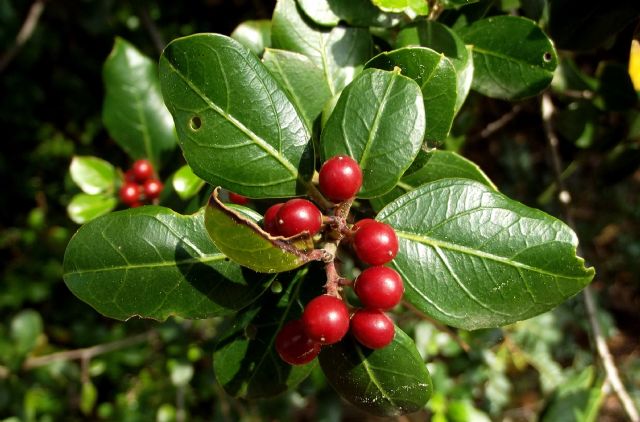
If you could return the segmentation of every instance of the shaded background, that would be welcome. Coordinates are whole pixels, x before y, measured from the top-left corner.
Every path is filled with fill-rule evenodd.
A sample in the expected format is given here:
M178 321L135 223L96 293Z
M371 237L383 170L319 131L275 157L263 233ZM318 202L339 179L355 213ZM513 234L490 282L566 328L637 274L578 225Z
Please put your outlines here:
M0 159L0 272L0 418L16 417L20 420L212 420L292 420L350 420L363 416L343 403L325 383L320 373L314 373L297 391L271 401L247 403L228 398L215 383L210 363L218 320L156 322L135 320L123 323L104 318L71 294L62 281L62 258L67 241L77 228L66 216L66 207L75 190L66 171L73 155L96 155L124 169L129 165L126 155L110 140L100 120L103 92L101 69L116 36L122 36L155 60L159 57L161 45L177 37L197 32L217 32L228 35L244 19L270 19L274 1L213 0L188 2L92 0L43 1L44 10L32 36L0 73L0 126L3 132ZM601 305L600 316L611 348L635 400L640 402L640 170L640 120L629 115L639 111L636 103L622 109L609 107L584 121L596 131L587 141L576 135L576 119L559 120L562 160L569 168L565 181L574 201L572 208L585 257L599 271L594 286ZM597 366L580 296L551 313L510 328L458 334L474 348L467 352L461 350L453 332L437 329L427 321L415 321L414 334L421 351L432 362L435 390L442 393L431 401L429 413L437 407L469 402L495 419L532 420L553 398L554 387L588 367ZM540 117L539 98L513 104L471 94L458 118L448 148L458 150L480 165L502 191L513 198L561 217L561 209L555 205L554 176ZM597 75L604 60L626 66L636 22L605 46L571 56L586 75ZM0 0L0 56L10 51L32 2ZM113 352L98 348L90 360L71 355L42 366L29 358L116 341ZM617 399L609 396L603 403L601 420L623 420ZM554 99L570 114L571 96L559 96ZM504 10L515 6L499 1ZM426 412L414 420L425 420Z

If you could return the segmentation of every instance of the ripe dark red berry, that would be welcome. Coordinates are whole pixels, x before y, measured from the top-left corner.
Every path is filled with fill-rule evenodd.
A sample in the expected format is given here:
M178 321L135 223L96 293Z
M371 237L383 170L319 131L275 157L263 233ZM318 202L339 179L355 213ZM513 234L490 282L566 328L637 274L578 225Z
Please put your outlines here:
M360 189L362 182L362 172L358 163L351 157L344 155L339 155L331 158L324 163L319 172L319 186L322 193L331 200L337 202L342 202L355 196Z
M143 187L144 193L147 199L154 199L159 197L163 189L163 183L159 180L154 178L150 178L144 183Z
M404 291L402 279L396 271L390 268L382 266L374 266L366 269L357 277L355 284L355 291L362 304L367 308L386 310L394 307L401 301Z
M332 344L341 340L347 332L349 328L349 312L344 302L336 297L327 295L321 295L311 300L305 308L302 316L302 320L306 334L312 340L321 344Z
M274 236L279 236L277 225L277 216L278 212L285 203L278 203L273 205L267 209L264 215L263 222L263 226L264 230Z
M356 253L359 258L366 263L372 265L382 265L394 259L398 251L398 239L392 227L386 224L377 221L373 221L360 227L355 233L353 239L353 245Z
M320 353L321 345L310 340L304 330L304 326L301 320L292 320L285 324L276 336L275 345L276 351L284 361L292 365L300 365L308 363L314 359Z
M276 225L278 234L287 237L293 236L306 231L311 235L315 235L320 229L322 224L322 214L318 208L311 202L307 200L298 198L287 201L280 209L277 214Z
M135 182L136 180L136 178L134 172L132 168L129 168L124 174L124 180L127 182Z
M359 221L355 222L352 228L352 229L354 232L358 230L364 226L365 225L371 222L375 222L376 220L369 218L364 218L366 219L357 220Z
M356 339L359 342L366 347L373 349L379 349L386 346L392 342L395 332L395 328L393 323L389 317L382 311L373 309L360 309L351 317L350 327L351 333Z
M125 182L121 187L119 191L119 195L122 202L127 205L132 206L140 201L141 190L141 186L134 182Z
M154 171L153 166L149 160L141 159L134 162L132 166L133 174L135 178L138 182L142 183L154 176Z
M229 192L229 200L233 203L239 205L247 205L250 201L250 199L246 197L239 194L237 194L233 192Z

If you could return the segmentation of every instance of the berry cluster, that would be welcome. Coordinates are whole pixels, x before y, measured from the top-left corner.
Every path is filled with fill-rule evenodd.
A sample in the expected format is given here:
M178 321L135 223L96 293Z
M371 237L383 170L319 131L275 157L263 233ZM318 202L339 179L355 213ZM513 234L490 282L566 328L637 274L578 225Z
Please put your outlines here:
M346 242L350 244L358 259L368 266L355 280L354 289L363 307L350 312L346 303L339 297L337 283L350 284L336 274L331 281L328 269L327 293L314 298L305 307L300 320L291 321L284 325L277 335L275 345L277 352L285 362L293 365L306 364L318 355L322 346L338 343L349 331L360 344L372 349L378 349L387 346L394 338L395 330L393 322L384 312L396 306L401 300L404 291L402 279L396 271L383 265L394 259L398 251L398 239L392 227L372 219L363 219L350 226L336 223L331 229L338 229ZM323 214L313 203L304 199L294 199L273 205L264 213L263 228L272 235L290 237L306 231L313 236L323 229ZM362 172L357 162L348 156L336 156L326 161L320 169L319 178L319 187L324 196L340 204L352 200L360 189L362 182Z
M141 159L134 162L131 168L126 171L124 175L124 181L119 191L119 196L122 202L130 207L137 207L142 205L147 201L151 201L158 198L163 189L163 185L161 181L155 177L155 172L152 163L145 159Z

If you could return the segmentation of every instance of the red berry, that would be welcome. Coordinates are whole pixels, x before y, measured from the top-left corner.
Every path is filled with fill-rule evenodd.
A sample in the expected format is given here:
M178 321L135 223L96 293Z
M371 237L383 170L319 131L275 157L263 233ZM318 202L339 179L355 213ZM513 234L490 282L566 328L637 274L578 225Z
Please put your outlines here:
M264 230L274 236L279 236L277 225L277 216L278 212L285 203L276 203L267 209L264 215L263 222L263 226Z
M344 155L339 155L331 158L324 163L319 172L319 186L322 193L331 200L337 202L342 202L355 196L360 189L362 182L362 172L358 163L351 157Z
M370 218L367 218L359 220L352 225L352 229L354 232L358 230L364 226L365 225L371 222L375 222L376 220Z
M158 198L161 193L163 189L163 185L161 181L155 178L151 178L146 181L143 186L145 195L147 199L153 199Z
M132 168L129 168L124 174L124 180L128 182L135 182L136 180L136 178Z
M366 347L373 349L379 349L384 347L391 343L394 337L395 331L394 325L390 318L382 311L373 309L360 309L351 317L350 328L352 334L356 340Z
M140 196L142 192L141 186L136 183L132 182L125 182L121 187L119 191L119 195L122 202L127 205L132 206L140 201Z
M366 269L360 274L355 283L355 291L362 304L367 308L386 310L392 308L398 304L402 298L404 291L402 279L396 271L390 268L382 266L374 266Z
M246 197L239 194L237 194L233 192L229 192L229 200L233 203L239 205L247 205L250 201L250 199Z
M149 160L141 159L134 162L132 166L133 173L135 177L138 182L142 183L154 176L154 171L153 166Z
M293 320L284 325L276 336L275 345L276 350L282 359L286 362L292 365L300 365L308 363L314 359L319 353L321 348L320 344L311 341L305 333L302 321L298 320Z
M392 227L386 224L377 221L373 221L363 226L356 231L353 238L353 243L356 254L364 262L371 265L382 265L394 259L398 251L398 239Z
M347 332L349 328L349 312L344 302L336 297L327 295L321 295L311 300L305 308L302 316L302 320L306 334L312 340L321 344L332 344L341 340Z
M286 202L280 209L277 214L276 227L279 234L286 237L290 237L306 231L311 235L315 235L320 230L322 223L322 214L318 208L310 201L303 199L293 199Z

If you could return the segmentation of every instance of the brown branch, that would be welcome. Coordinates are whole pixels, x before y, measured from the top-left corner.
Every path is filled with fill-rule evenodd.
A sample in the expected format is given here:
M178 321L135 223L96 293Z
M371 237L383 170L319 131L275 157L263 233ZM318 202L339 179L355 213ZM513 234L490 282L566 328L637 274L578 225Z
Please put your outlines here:
M590 285L587 285L583 290L583 297L596 347L598 353L602 362L609 382L629 418L633 422L640 422L640 416L634 404L621 379L616 365L603 335L601 327L597 317L597 308ZM558 199L561 204L567 224L576 232L576 226L571 211L571 196L564 183L562 176L562 161L558 150L559 142L552 125L552 119L555 109L549 94L545 93L542 97L541 110L544 129L552 159L554 174L559 191ZM582 255L579 245L576 252Z
M155 23L151 17L147 8L145 5L141 5L138 10L138 14L140 17L143 25L147 31L158 53L162 53L163 50L166 44L162 35L160 31Z
M38 23L44 9L46 0L36 0L31 6L29 11L16 37L14 45L3 55L0 58L0 73L2 73L24 45L31 37Z
M481 139L486 139L488 138L503 128L515 118L523 109L521 105L515 105L509 112L503 115L495 121L489 123L478 133L472 136L470 140L473 141Z
M63 361L78 360L87 361L96 356L129 347L146 342L154 338L157 334L155 330L150 331L120 340L101 344L85 348L71 350L53 353L47 355L32 357L25 360L22 366L23 370L28 370L47 365L54 362Z

